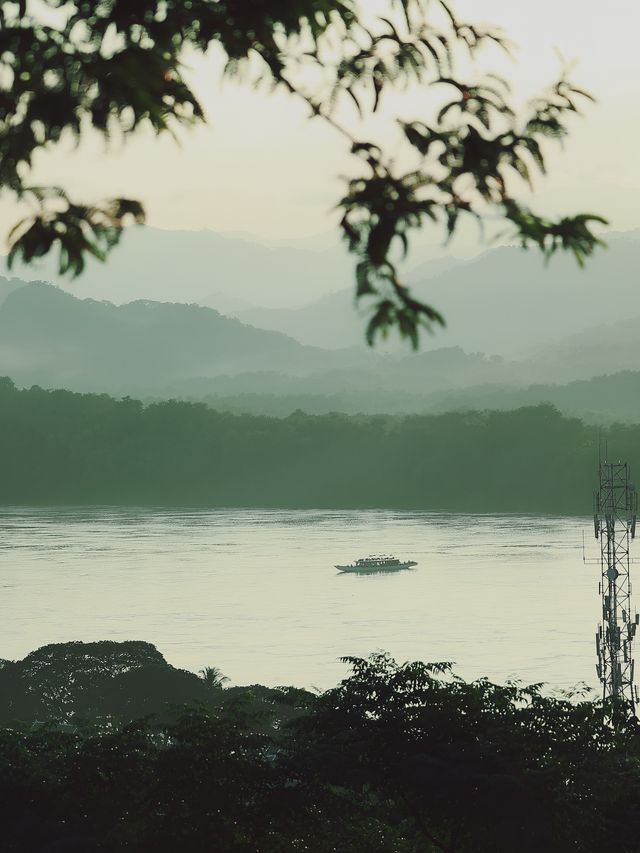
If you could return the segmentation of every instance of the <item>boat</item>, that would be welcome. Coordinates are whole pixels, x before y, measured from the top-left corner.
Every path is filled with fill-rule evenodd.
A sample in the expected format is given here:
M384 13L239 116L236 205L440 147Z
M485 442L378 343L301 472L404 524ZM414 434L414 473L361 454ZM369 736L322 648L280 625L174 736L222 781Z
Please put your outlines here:
M387 555L371 555L367 557L358 559L354 563L347 565L336 565L335 568L344 573L363 573L386 572L398 571L411 568L418 564L414 561L402 561L393 556Z

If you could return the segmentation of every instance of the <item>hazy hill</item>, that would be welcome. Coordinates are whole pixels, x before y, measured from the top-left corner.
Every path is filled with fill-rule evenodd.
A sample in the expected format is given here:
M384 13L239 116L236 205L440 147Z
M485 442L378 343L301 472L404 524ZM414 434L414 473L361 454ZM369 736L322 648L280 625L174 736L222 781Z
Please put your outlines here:
M640 316L633 316L614 323L600 325L557 342L543 349L535 351L532 356L538 364L539 371L543 374L553 368L557 379L574 378L587 378L605 372L610 373L640 369Z
M214 295L255 305L286 307L303 305L337 289L348 287L353 279L353 261L342 246L318 251L294 246L270 247L251 239L217 234L210 231L166 231L144 227L128 229L120 244L111 254L106 265L89 259L85 273L76 281L60 280L56 274L55 257L48 258L36 267L15 266L14 272L27 278L41 277L58 284L79 297L106 300L119 304L141 299L189 303L198 302L205 303Z
M195 377L209 377L261 369L301 374L320 369L357 368L364 358L375 358L372 354L357 351L327 352L303 346L282 334L256 329L200 306L139 301L122 306L91 300L80 300L52 286L32 282L11 292L0 307L0 369L21 384L35 384L83 389L111 390L149 388Z
M438 346L444 346L448 340L467 349L510 355L520 355L530 348L538 348L603 323L615 322L640 313L640 291L634 271L640 266L640 230L623 235L610 235L608 248L597 251L582 270L570 255L559 255L546 264L538 252L512 247L497 248L418 287L418 291L442 311L447 320L447 329L437 334Z
M617 422L640 423L640 371L624 371L561 384L534 384L518 388L511 386L489 385L435 392L412 401L419 404L415 410L420 412L439 413L450 411L487 410L509 410L546 403L553 404L562 414L577 416L589 423L608 424Z
M197 300L197 304L212 308L222 314L235 317L239 319L240 312L252 310L256 307L245 300L216 291ZM262 328L268 328L266 325Z
M364 332L366 325L365 312L354 304L354 296L352 287L325 296L309 305L302 308L292 308L270 309L257 307L231 312L241 320L257 327L280 331L306 344L328 348L338 348L342 346L361 346L365 343Z
M89 299L80 300L51 285L32 283L14 289L0 306L0 371L20 384L88 390L201 396L213 393L299 393L329 394L340 392L368 394L373 401L382 390L422 394L439 389L462 388L474 383L514 381L511 364L480 353L469 354L456 347L400 357L358 348L329 350L303 345L281 333L257 329L198 305L138 301L121 306Z
M41 268L15 269L17 275L47 278L80 298L105 299L120 305L138 299L203 304L262 328L280 331L307 345L335 348L364 344L365 319L353 309L354 260L338 242L314 241L293 245L264 245L245 236L220 235L213 232L175 232L146 228L130 228L105 265L90 261L84 275L76 282L58 281L51 258ZM448 327L424 338L424 347L434 348L454 347L521 358L525 353L601 324L613 323L640 314L640 293L634 272L640 265L640 231L609 235L609 248L598 252L581 271L572 257L560 255L546 265L538 252L512 247L493 248L465 263L453 258L435 258L412 268L409 262L406 275L420 296L444 312Z
M480 354L468 354L457 348L450 348L402 358L380 357L373 353L363 353L363 364L331 369L323 368L295 375L291 369L276 372L263 369L231 375L223 375L207 378L199 377L155 388L165 396L183 396L201 400L211 395L236 395L313 396L334 397L336 404L331 410L322 405L321 410L385 412L398 410L393 406L386 410L387 401L406 395L424 395L436 390L464 389L474 382L489 383L509 383L513 377L511 365L500 360ZM327 356L338 357L340 351L326 352Z
M120 306L88 299L80 300L49 284L0 280L0 374L10 375L18 384L157 396L178 396L203 399L224 397L233 410L243 410L244 403L229 399L241 395L254 395L247 411L258 411L259 399L265 399L266 412L284 412L288 403L266 400L267 395L289 398L296 409L376 412L439 411L469 407L507 408L551 400L564 411L586 414L601 411L601 406L581 401L578 408L564 406L562 394L528 386L547 386L640 367L640 317L590 329L548 345L521 359L511 359L453 346L430 349L416 354L386 354L361 348L326 349L303 345L283 333L255 328L201 306L140 300ZM348 324L353 314L350 305L345 303L339 316ZM337 341L344 329L332 326Z
M364 299L356 306L352 282L349 287L326 295L306 306L299 308L293 307L274 309L256 307L232 309L228 312L242 320L258 327L280 331L306 344L328 348L338 348L346 346L363 346L365 342L365 331L369 306ZM426 280L458 266L461 262L452 258L442 258L421 264L412 275ZM226 313L220 298L206 302ZM405 344L395 341L394 350L407 349ZM438 336L431 345L440 346L441 342Z
M297 411L318 415L340 412L349 415L391 415L438 414L479 410L512 410L527 406L551 404L565 415L577 416L589 424L640 423L640 371L628 371L564 384L534 384L523 387L498 384L479 384L465 388L450 387L445 389L419 392L388 387L378 388L374 393L364 388L327 388L323 392L313 376L309 382L283 376L241 375L235 383L224 377L207 384L195 383L189 388L183 386L183 398L204 402L212 408L237 414L268 415L276 417L286 417ZM161 399L151 394L150 400Z
M57 276L55 253L34 265L26 267L17 263L12 272L29 280L35 277L52 282L79 297L106 300L119 304L141 299L200 304L230 313L258 306L289 309L308 305L327 295L353 286L355 262L337 231L314 238L284 242L266 242L246 234L221 234L211 231L173 231L144 227L135 227L126 230L119 246L112 251L105 265L89 258L83 275L76 282ZM437 258L424 266L439 271L456 263L455 258ZM424 260L426 251L417 246L414 255L416 264ZM427 254L430 259L435 253L430 249ZM360 335L356 342L363 343Z
M0 306L4 301L12 292L20 287L24 286L26 282L16 278L8 278L0 277Z
M610 236L608 249L598 251L582 270L571 256L558 256L546 264L539 253L514 247L493 248L471 261L453 263L452 267L443 271L437 261L416 268L408 277L417 294L440 310L446 318L448 328L436 330L433 337L424 336L424 346L432 348L459 346L468 351L479 351L521 357L528 351L581 332L602 323L612 323L640 313L640 293L635 272L640 266L640 235L640 231ZM255 309L237 312L240 318L259 326L285 332L301 342L325 346L337 346L339 341L349 344L363 341L364 321L352 308L354 291L350 287L299 309L273 310Z

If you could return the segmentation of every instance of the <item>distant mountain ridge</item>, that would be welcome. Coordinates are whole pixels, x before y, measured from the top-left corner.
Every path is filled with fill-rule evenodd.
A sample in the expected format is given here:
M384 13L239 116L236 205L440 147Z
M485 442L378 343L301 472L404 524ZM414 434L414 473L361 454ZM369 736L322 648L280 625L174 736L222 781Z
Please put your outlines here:
M76 298L48 284L0 279L0 375L10 375L18 384L125 393L145 392L149 396L200 399L215 407L237 412L283 416L299 408L317 414L339 411L350 413L436 414L453 411L504 410L550 402L565 414L578 416L591 423L640 422L640 316L595 328L560 341L527 361L512 361L450 347L398 358L357 350L328 351L303 345L279 333L256 329L201 306L137 301L124 306Z
M19 288L25 286L28 282L15 278L10 278L0 277L0 306L9 295Z
M544 371L546 365L553 366L558 378L587 378L605 372L612 373L640 369L640 316L631 316L616 322L599 325L553 343L545 348L531 353Z
M354 311L351 289L338 291L302 308L269 311L288 332L258 328L259 317L248 310L241 311L242 321L197 304L137 300L121 305L74 296L52 285L0 278L0 373L10 376L19 384L155 396L226 397L242 394L300 397L326 396L353 411L359 400L366 411L376 411L376 399L387 399L394 410L406 406L403 394L423 398L418 410L428 406L488 405L490 400L523 398L521 391L534 384L566 383L640 368L640 291L632 274L640 251L640 233L611 238L612 249L591 261L589 275L569 265L566 281L540 279L533 275L541 258L513 249L496 249L473 261L460 263L416 287L428 298L438 294L451 300L447 318L452 326L465 324L464 340L485 340L486 346L469 347L458 344L452 328L423 339L432 346L419 353L343 346L360 339L366 320ZM540 342L553 328L568 329L567 317L579 293L586 306L573 325L578 326L594 318L590 326ZM524 257L528 278L511 282L505 273ZM500 344L515 351L498 356ZM297 340L315 333L313 343ZM441 402L427 396L439 393ZM540 311L551 319L543 322Z
M539 253L514 247L494 248L469 261L451 263L450 268L437 261L421 266L410 273L408 280L418 297L437 308L445 316L446 328L435 328L433 337L424 334L423 346L430 348L458 346L465 350L495 353L511 358L522 358L563 338L581 333L600 324L618 322L640 313L640 290L636 282L640 261L640 232L611 235L608 249L599 249L582 270L572 257L559 255L546 264ZM239 310L234 313L241 319L258 326L284 332L304 343L328 347L337 346L337 341L356 345L363 340L366 318L353 309L353 286L349 287L300 308Z
M267 246L253 240L205 231L163 231L148 227L128 228L119 246L113 249L106 264L89 259L83 275L74 283L57 275L55 252L34 267L25 267L16 262L14 273L29 278L36 275L60 286L81 298L93 298L121 304L140 299L189 303L206 301L211 294L220 293L228 299L240 300L253 305L284 307L304 305L334 290L347 287L353 279L353 261L343 246L319 250L289 246Z
M489 358L481 354L467 354L455 347L395 358L370 349L352 348L329 350L303 345L279 332L258 329L200 306L140 300L121 306L89 299L81 300L53 286L40 283L28 283L14 289L0 306L0 375L9 375L19 384L126 393L206 394L215 384L264 390L296 384L320 391L355 390L373 394L386 387L420 392L467 385L472 382L509 381L511 368L500 359Z
M16 268L14 274L48 279L80 298L104 299L119 305L139 300L205 305L258 327L282 332L305 345L335 349L351 346L364 347L365 316L353 309L354 259L339 242L296 245L265 245L249 238L206 232L173 232L141 227L129 229L104 266L91 260L79 281L61 281L55 273L55 257L45 259L42 268ZM418 296L443 312L448 326L435 329L433 337L423 335L423 347L432 349L457 346L468 352L496 353L508 358L535 356L535 350L594 327L640 316L640 288L635 284L640 263L640 231L608 234L608 249L599 249L581 270L571 256L560 254L546 264L538 251L509 247L490 248L471 260L462 261L452 257L435 257L412 268L410 260L402 270Z
M284 418L297 411L318 415L340 412L349 415L434 415L452 412L487 411L504 411L545 404L551 404L564 415L575 416L590 424L640 423L640 371L625 371L562 384L534 384L521 387L497 384L480 384L464 388L451 388L422 393L390 388L378 389L374 395L356 387L346 390L330 388L324 393L314 384L310 386L283 376L279 386L269 385L270 379L266 377L252 383L249 375L239 377L240 383L235 385L224 378L216 380L198 394L197 386L185 391L184 398L203 401L212 408L237 414L267 415Z
M352 283L348 288L330 293L307 305L300 308L271 309L256 307L233 310L229 313L241 320L257 327L280 331L306 344L332 349L347 346L364 346L364 333L372 302L365 299L356 302ZM458 266L462 263L453 258L440 258L420 265L412 274L426 280ZM400 351L407 345L394 340L393 350Z
M91 300L80 300L50 285L33 282L13 290L0 306L0 372L12 376L18 383L86 389L114 390L153 387L158 384L258 369L280 370L295 374L321 369L358 367L368 354L352 351L331 353L304 346L280 333L256 329L221 315L212 309L191 305L138 301L122 306Z

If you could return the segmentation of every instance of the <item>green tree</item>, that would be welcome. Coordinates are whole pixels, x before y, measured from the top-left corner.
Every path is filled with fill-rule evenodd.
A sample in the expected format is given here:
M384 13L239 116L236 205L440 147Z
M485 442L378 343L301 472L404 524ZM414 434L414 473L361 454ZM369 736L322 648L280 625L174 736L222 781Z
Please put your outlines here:
M200 677L209 690L219 690L223 688L224 684L228 682L229 678L223 674L219 667L212 666L208 666L199 671Z
M73 642L46 645L17 662L6 662L0 669L0 725L51 721L72 725L100 719L113 723L133 720L151 714L171 716L169 706L179 706L197 701L204 702L210 698L210 689L195 674L171 667L153 645L139 641L122 642L100 641L91 643Z
M637 722L615 729L604 722L602 705L580 697L547 697L538 685L495 685L484 679L465 683L446 664L396 663L384 654L367 659L349 659L353 671L340 685L316 697L297 689L233 688L219 692L217 703L201 703L199 679L193 674L189 688L196 705L164 719L121 717L121 725L60 726L58 711L40 716L41 725L0 727L0 816L4 851L11 853L62 850L157 853L176 850L229 853L283 853L287 851L377 853L564 853L637 852L640 827L640 758ZM134 665L159 653L145 644L78 645L77 654L66 644L34 652L21 680L1 685L11 702L46 674L32 664L52 659L59 652L72 683L84 679L88 664L106 664L105 681L118 683L126 666L130 695L147 693L146 665ZM175 700L173 680L164 680L165 701ZM103 703L95 709L100 716L111 707Z
M380 507L467 512L529 512L585 514L584 498L593 487L591 470L598 443L598 430L546 404L504 411L475 411L401 417L294 414L283 419L218 412L196 403L169 401L143 406L139 401L40 389L18 390L9 383L0 383L0 505L144 505L229 507L350 508ZM617 424L600 433L633 466L639 463L640 426Z
M294 722L289 774L302 786L312 778L318 822L329 833L340 833L338 825L346 815L364 828L377 819L384 828L395 828L396 845L382 849L455 853L497 853L557 851L637 850L638 823L636 813L628 824L624 818L640 791L637 720L616 731L604 722L602 706L578 694L557 699L544 694L541 685L494 685L484 678L468 683L456 676L449 663L398 663L379 653L367 659L347 658L353 673L337 687L320 696L309 714Z
M514 197L519 179L530 183L535 172L545 172L544 140L560 140L567 134L566 119L587 95L562 78L519 116L511 104L507 83L493 75L468 79L457 71L463 52L473 57L487 42L508 49L501 33L460 20L446 0L388 0L388 15L366 23L355 0L95 0L22 0L0 4L0 188L33 205L33 213L11 232L10 260L20 256L26 263L58 247L60 273L80 274L88 254L103 259L129 222L145 221L141 202L119 197L99 204L70 198L62 187L33 186L30 176L34 153L57 144L66 133L80 137L88 126L106 136L116 132L128 134L147 124L158 134L206 120L199 102L183 76L185 53L218 45L227 57L225 74L233 74L251 59L260 69L260 75L308 104L311 116L332 124L358 162L340 201L343 234L357 260L356 297L369 296L374 306L367 330L368 342L393 327L417 345L420 328L445 322L436 309L415 299L399 277L398 256L407 251L411 233L430 222L451 236L462 219L500 218L522 246L537 245L548 257L559 249L571 250L581 265L599 243L591 227L601 218L585 213L552 221L522 206ZM369 139L365 124L338 122L336 108L348 100L361 120L375 112L389 90L408 85L429 86L442 93L442 108L435 114L397 122L406 152L395 161ZM407 170L396 163L413 162Z

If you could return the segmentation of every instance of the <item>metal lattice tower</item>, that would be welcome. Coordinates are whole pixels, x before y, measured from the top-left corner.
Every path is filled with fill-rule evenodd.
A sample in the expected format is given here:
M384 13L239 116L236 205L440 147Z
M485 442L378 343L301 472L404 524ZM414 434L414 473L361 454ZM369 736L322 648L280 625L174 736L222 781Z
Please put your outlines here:
M634 663L632 655L632 645L639 619L638 615L631 616L630 543L635 536L636 518L638 499L636 490L629 480L630 470L627 464L602 462L599 467L599 489L594 495L594 522L596 539L600 539L600 556L601 578L599 589L602 599L602 620L596 636L596 645L598 658L597 673L602 684L604 701L626 716L633 715L639 693L634 685Z

